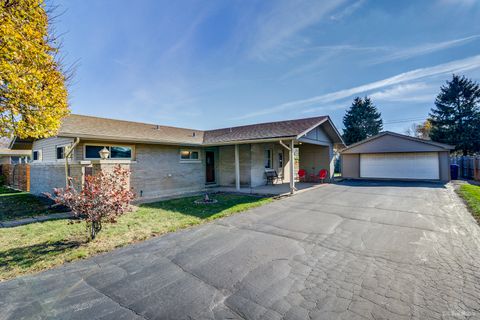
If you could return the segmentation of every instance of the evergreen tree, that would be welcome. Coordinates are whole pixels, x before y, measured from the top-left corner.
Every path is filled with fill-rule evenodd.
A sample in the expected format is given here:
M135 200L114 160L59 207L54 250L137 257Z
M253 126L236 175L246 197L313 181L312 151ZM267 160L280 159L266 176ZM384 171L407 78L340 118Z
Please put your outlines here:
M432 126L430 134L431 140L454 145L456 150L461 151L465 155L480 151L480 88L479 84L463 76L453 75L452 80L447 82L447 84L441 87L441 91L438 95L435 101L435 107L431 109L430 120Z
M359 97L356 97L353 102L351 107L346 113L343 119L344 128L343 131L343 138L346 144L349 145L378 134L383 128L383 124L380 113L372 102L370 98L366 97L363 99Z

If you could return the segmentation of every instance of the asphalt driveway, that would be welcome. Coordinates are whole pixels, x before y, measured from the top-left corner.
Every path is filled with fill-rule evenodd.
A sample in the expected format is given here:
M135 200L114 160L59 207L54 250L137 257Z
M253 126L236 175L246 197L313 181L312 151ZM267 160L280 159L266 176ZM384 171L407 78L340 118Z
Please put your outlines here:
M480 318L480 229L451 188L433 184L397 183L352 183L337 185L329 185L272 203L216 222L151 240L87 260L71 264L40 274L0 283L0 319L38 319L47 318L70 319L315 319L457 319Z

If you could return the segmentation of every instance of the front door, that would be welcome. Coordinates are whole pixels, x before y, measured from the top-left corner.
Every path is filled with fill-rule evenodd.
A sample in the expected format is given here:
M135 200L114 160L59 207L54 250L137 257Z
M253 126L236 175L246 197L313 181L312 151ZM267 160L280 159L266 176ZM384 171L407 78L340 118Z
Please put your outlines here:
M215 158L215 153L212 151L206 151L206 183L214 183L215 181L215 162L214 164Z

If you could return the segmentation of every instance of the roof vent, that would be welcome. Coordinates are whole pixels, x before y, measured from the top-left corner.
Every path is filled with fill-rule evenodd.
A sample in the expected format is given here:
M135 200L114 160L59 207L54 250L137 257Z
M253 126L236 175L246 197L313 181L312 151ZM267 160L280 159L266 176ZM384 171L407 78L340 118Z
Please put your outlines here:
M156 130L160 130L160 126L158 125L156 125Z
M230 134L232 132L232 128L230 126L229 130Z

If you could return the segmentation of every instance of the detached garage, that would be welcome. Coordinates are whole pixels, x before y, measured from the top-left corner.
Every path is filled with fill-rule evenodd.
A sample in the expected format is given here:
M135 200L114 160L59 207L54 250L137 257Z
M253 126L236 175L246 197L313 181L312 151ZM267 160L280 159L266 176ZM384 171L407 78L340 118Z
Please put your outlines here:
M384 132L377 135L354 144L341 151L342 161L342 177L349 179L385 179L408 180L431 180L450 181L449 158L449 151L455 147L448 145L434 142L429 140L425 140L390 132Z

